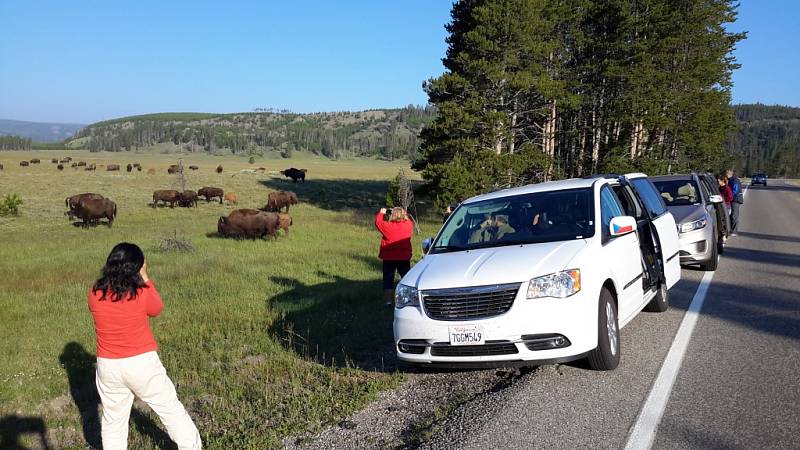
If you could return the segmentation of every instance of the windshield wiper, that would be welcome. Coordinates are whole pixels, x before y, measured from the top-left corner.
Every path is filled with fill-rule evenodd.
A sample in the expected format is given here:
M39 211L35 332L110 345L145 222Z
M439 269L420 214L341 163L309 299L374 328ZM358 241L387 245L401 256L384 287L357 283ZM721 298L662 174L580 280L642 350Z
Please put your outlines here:
M450 245L445 245L443 246L436 246L432 247L432 250L436 251L437 250L444 250L455 251L468 249L465 247Z

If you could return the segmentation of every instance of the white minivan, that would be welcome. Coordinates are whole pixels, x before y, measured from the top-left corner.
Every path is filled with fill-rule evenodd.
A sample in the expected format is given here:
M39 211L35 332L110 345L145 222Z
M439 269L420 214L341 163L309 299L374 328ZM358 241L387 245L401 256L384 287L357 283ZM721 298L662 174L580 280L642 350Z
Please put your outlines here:
M621 176L598 176L537 184L485 194L463 202L452 214L434 239L425 240L425 257L406 274L396 288L393 329L398 359L409 363L453 367L474 367L563 362L586 357L592 369L612 370L620 363L620 330L642 310L665 311L668 306L668 290L680 279L679 248L676 224L656 189L643 173Z

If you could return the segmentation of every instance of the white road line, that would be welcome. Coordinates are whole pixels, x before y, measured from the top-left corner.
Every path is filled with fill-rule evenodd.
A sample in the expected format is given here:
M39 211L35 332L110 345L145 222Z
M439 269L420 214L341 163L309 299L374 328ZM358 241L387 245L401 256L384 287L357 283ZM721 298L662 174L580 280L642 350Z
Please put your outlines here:
M657 429L662 417L687 348L710 284L715 272L706 272L699 285L678 330L668 353L650 392L629 435L625 450L649 450L656 436Z
M686 351L694 328L696 324L709 287L715 272L706 272L701 281L694 295L656 379L631 431L624 450L649 450L655 438L658 426L661 420ZM743 191L745 198L750 185L746 185Z

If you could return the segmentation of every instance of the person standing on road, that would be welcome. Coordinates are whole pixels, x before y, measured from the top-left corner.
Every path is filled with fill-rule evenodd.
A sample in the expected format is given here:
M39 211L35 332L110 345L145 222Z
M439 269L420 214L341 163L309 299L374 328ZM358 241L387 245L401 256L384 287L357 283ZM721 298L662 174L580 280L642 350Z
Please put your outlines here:
M720 175L716 177L719 184L719 191L724 201L726 214L724 227L725 226L723 241L725 241L731 232L730 227L731 206L734 200L734 197L731 189L728 183L727 175Z
M733 169L727 169L726 175L728 179L728 183L731 189L734 199L731 205L730 222L731 220L731 232L730 236L737 236L736 232L738 224L739 209L741 204L744 202L741 182Z
M375 217L375 225L381 234L379 257L382 261L383 273L384 304L390 307L393 303L394 295L395 272L398 272L401 278L410 270L410 262L412 255L412 247L411 240L414 224L403 207L393 207L387 220L387 208L382 208Z
M133 243L120 243L113 248L107 259L100 278L95 282L89 293L88 306L93 317L97 341L96 387L102 404L101 433L103 448L107 450L126 449L131 408L135 396L145 402L157 413L171 438L180 449L201 449L202 445L198 430L177 396L175 388L157 354L157 345L149 325L148 319L159 315L163 308L162 299L147 274L147 267L142 250Z

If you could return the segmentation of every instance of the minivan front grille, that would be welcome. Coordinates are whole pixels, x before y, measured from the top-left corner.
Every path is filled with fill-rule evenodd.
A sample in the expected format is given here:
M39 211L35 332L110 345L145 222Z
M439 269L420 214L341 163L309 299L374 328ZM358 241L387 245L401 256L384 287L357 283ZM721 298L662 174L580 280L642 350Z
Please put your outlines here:
M467 357L472 356L485 356L504 355L517 354L518 350L515 344L508 341L488 341L482 345L473 345L453 346L446 342L436 343L431 347L431 356Z
M434 320L455 321L481 319L493 317L506 313L511 307L520 287L520 283L463 288L428 290L422 292L423 307L427 315Z

